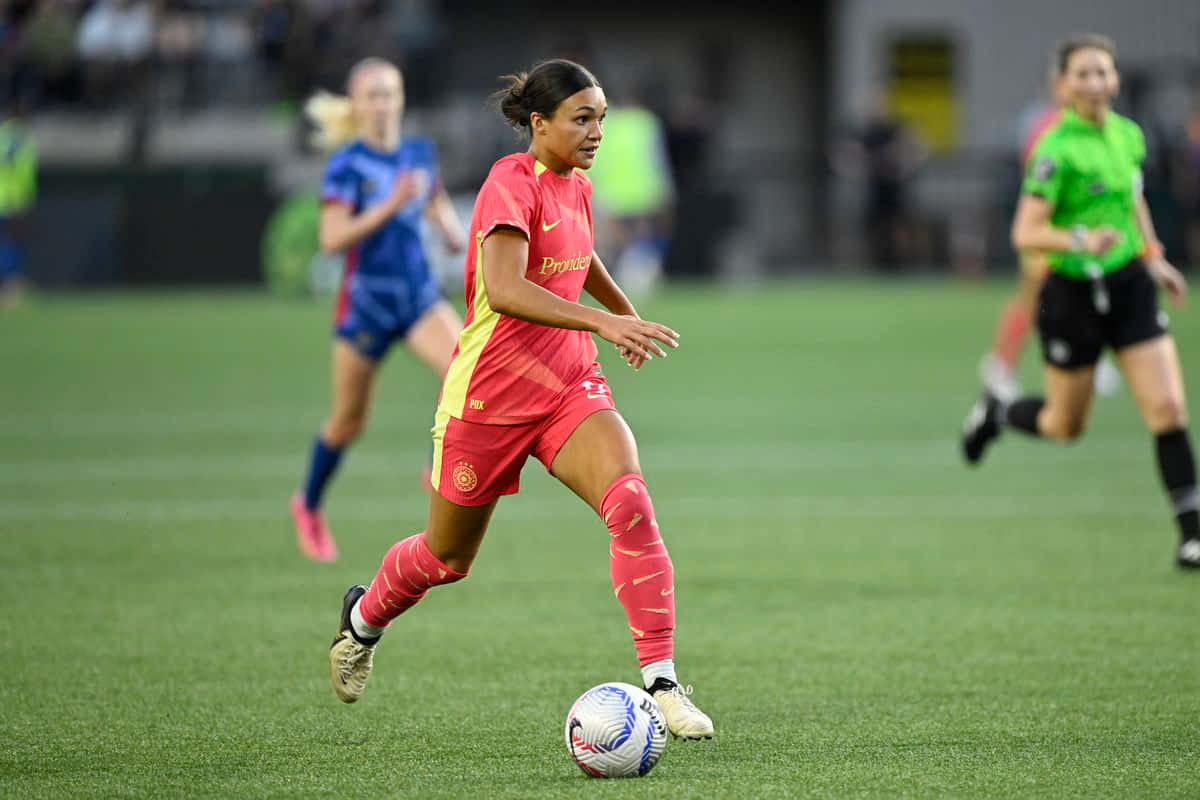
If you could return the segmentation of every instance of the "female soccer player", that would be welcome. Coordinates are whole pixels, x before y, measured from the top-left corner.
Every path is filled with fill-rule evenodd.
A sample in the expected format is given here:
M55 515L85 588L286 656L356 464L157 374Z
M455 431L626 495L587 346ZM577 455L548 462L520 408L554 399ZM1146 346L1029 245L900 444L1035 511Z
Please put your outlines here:
M992 347L980 362L979 373L984 385L991 394L1005 402L1010 402L1019 396L1020 390L1016 377L1016 370L1035 316L1038 295L1050 270L1045 254L1033 251L1023 251L1019 253L1020 270L1017 287L1003 308L995 329ZM1021 169L1026 168L1030 158L1043 134L1058 122L1063 104L1057 64L1053 64L1048 75L1048 100L1045 106L1023 119L1020 155ZM1114 395L1120 386L1120 378L1116 368L1105 354L1097 364L1095 375L1096 391L1102 395Z
M673 569L639 465L635 439L612 401L590 332L614 344L634 369L665 352L659 344L676 348L678 335L666 326L640 319L593 249L590 184L579 171L591 167L601 141L606 102L604 92L589 71L574 62L553 59L509 80L511 84L497 95L504 118L531 138L529 150L497 161L477 197L470 232L471 248L465 267L467 319L445 379L433 433L435 449L430 514L425 530L393 545L369 587L354 585L347 591L329 660L334 691L343 702L357 701L371 672L374 647L390 622L420 600L431 587L465 579L500 496L518 491L520 470L530 454L597 512L611 534L610 569L616 595L627 614L646 689L657 699L674 736L711 738L713 722L694 705L678 682L673 662L674 600ZM582 289L609 310L604 311L577 303Z
M1046 398L1027 396L1006 404L986 392L967 418L962 441L967 462L977 464L989 443L1006 427L1065 443L1082 435L1093 396L1093 370L1104 346L1112 347L1155 443L1160 473L1172 504L1181 537L1176 559L1180 567L1200 567L1200 509L1179 356L1157 304L1157 287L1164 288L1178 305L1187 289L1181 274L1164 259L1142 191L1140 166L1146 152L1140 127L1109 108L1119 86L1114 45L1106 37L1086 35L1063 42L1057 53L1059 80L1067 102L1058 122L1041 138L1031 159L1013 227L1014 247L1048 252L1052 273L1041 290L1037 322L1045 363Z
M444 299L424 253L419 230L423 215L438 228L449 250L463 250L462 228L448 196L438 182L434 145L424 138L400 136L404 97L401 73L389 62L373 58L362 61L350 71L347 83L349 98L318 93L305 109L318 126L319 142L333 151L323 180L319 243L326 252L345 252L345 271L336 307L332 365L332 412L316 438L304 487L290 500L300 551L316 561L334 561L337 550L320 510L323 492L349 443L361 432L369 412L377 369L394 340L402 339L412 353L442 377L448 367L462 321Z

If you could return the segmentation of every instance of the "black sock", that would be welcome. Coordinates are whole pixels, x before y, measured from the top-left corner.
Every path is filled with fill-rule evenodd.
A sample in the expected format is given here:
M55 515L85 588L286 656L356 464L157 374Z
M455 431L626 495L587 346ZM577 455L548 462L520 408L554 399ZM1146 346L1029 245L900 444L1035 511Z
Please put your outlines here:
M1180 428L1155 436L1156 453L1161 477L1170 499L1182 539L1200 538L1200 495L1197 491L1195 463L1187 430Z
M1045 398L1034 396L1020 398L1008 406L1004 416L1006 425L1034 436L1040 436L1037 424L1039 414L1045 404Z

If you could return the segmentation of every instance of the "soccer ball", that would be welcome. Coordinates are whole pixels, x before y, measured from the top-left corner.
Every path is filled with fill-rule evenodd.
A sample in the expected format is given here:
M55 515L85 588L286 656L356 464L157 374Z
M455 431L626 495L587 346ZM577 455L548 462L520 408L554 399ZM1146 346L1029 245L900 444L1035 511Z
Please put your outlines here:
M656 701L642 689L626 683L613 682L602 684L588 690L575 701L566 718L565 733L566 745L571 756L584 772L594 778L640 777L649 773L660 757L666 745L667 727L661 710Z

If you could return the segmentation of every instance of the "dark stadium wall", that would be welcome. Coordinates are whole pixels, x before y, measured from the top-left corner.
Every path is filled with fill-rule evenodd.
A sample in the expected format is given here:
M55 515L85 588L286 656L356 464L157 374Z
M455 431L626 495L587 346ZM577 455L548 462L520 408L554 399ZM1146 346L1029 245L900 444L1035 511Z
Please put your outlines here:
M221 285L254 284L262 282L259 259L261 231L276 201L270 194L266 167L189 165L128 168L44 167L39 177L39 201L31 217L29 246L30 278L36 285L47 288L100 288L119 285Z

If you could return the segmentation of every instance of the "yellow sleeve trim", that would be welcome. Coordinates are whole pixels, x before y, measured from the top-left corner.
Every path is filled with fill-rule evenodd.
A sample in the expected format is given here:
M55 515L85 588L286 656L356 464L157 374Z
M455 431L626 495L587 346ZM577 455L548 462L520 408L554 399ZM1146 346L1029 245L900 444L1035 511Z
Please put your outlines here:
M476 262L472 320L458 336L458 354L452 362L447 372L438 413L461 419L465 407L467 394L476 367L484 349L500 319L500 315L493 310L488 301L484 278L482 245L485 237L479 233L476 238Z

